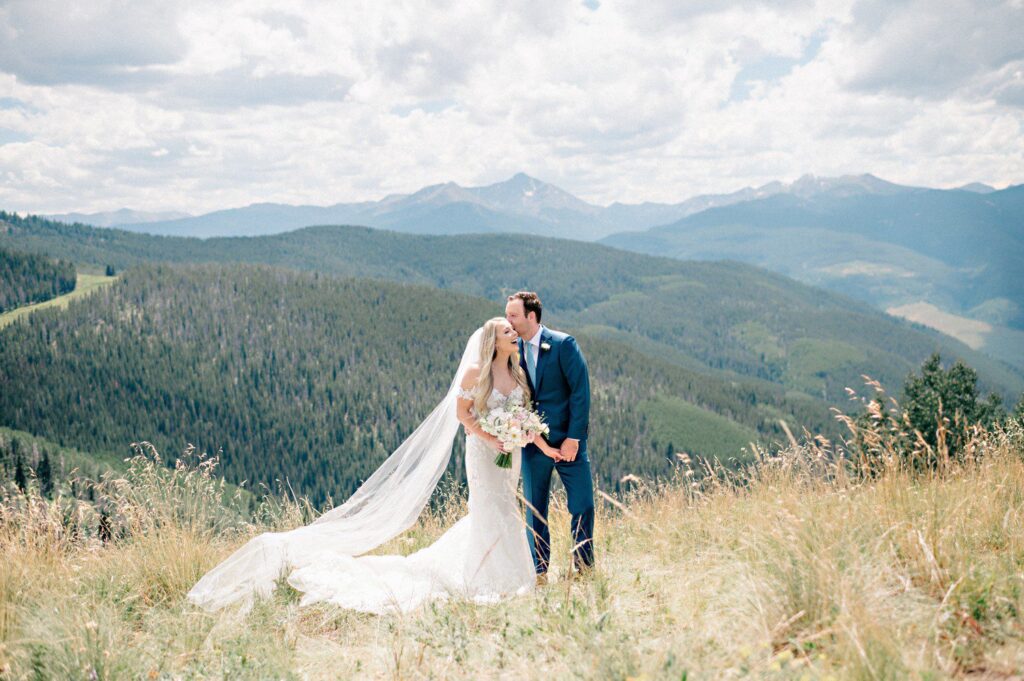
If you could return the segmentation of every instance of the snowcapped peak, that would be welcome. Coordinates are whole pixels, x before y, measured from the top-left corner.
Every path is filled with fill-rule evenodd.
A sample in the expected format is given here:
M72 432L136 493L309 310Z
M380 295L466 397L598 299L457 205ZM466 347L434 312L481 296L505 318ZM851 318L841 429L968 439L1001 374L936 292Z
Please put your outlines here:
M541 181L522 172L518 172L507 180L486 186L468 188L468 190L492 208L533 215L548 210L570 210L590 214L600 209L581 200L556 186Z

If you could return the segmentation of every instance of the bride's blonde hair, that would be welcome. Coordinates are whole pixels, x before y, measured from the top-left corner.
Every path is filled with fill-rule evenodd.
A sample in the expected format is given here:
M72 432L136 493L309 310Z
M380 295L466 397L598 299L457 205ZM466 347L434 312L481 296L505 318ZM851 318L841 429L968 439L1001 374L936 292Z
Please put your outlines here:
M502 326L510 324L504 317L495 317L484 323L482 336L480 342L480 355L478 364L480 368L480 372L474 392L474 407L477 414L484 414L487 410L487 402L494 388L491 370L496 354L496 346L497 336ZM525 373L519 364L519 354L518 349L508 357L508 366L510 373L523 392L525 404L529 405L529 389Z

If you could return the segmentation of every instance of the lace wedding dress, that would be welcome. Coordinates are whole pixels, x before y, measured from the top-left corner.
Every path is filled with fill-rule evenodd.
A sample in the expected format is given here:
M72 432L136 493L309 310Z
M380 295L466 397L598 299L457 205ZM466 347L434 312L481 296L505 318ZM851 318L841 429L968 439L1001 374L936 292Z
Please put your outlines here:
M447 394L431 413L343 505L328 511L311 524L288 531L263 533L253 538L202 577L188 593L188 600L211 611L237 602L250 609L255 596L269 596L281 576L302 593L302 605L326 601L364 612L408 611L429 600L457 596L484 603L530 590L534 584L534 568L516 495L522 450L514 450L512 468L503 470L494 464L497 452L476 436L466 438L466 467L469 491L469 512L431 546L405 557L364 555L412 526L425 507L449 461L454 438L459 430L457 407L462 376L478 359L482 330L478 328L469 341ZM495 390L486 401L490 410L508 401L525 402L525 396L519 387L506 396Z
M535 572L516 495L522 450L514 450L511 469L498 468L494 462L497 452L478 437L471 435L466 440L466 470L469 490L468 513L431 545L408 556L329 557L292 572L287 582L303 593L301 604L324 601L364 612L407 611L428 600L457 596L480 602L494 602L505 596L527 592L535 583ZM509 401L523 402L522 390L518 386L507 397L494 389L487 403L492 410Z

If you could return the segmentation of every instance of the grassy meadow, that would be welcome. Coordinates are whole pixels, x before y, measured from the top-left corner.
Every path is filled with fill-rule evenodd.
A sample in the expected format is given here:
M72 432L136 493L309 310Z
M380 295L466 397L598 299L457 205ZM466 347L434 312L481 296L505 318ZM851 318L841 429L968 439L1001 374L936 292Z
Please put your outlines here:
M110 474L97 485L94 503L7 492L0 514L0 679L354 678L419 679L529 678L646 679L743 678L868 679L1013 678L1024 666L1024 430L1013 420L1005 428L976 434L962 456L923 471L888 448L885 432L867 439L884 465L862 475L841 448L819 439L791 446L741 474L692 469L682 460L676 479L656 485L638 481L622 501L602 497L597 526L599 570L587 581L564 580L569 554L567 517L563 510L553 517L555 580L530 595L488 607L459 602L437 603L406 615L371 616L319 605L300 609L287 585L245 614L230 609L213 615L191 607L183 596L200 576L256 532L307 523L311 508L300 500L265 500L253 517L222 503L215 461L190 455L172 468L158 463L155 451L140 451L125 472ZM465 511L461 495L451 492L435 511L380 552L412 552L430 542Z
M52 298L43 302L22 306L4 313L0 314L0 329L35 311L51 307L56 307L60 309L66 309L71 301L85 296L103 286L114 282L119 277L78 272L76 276L76 285L74 290L69 293Z

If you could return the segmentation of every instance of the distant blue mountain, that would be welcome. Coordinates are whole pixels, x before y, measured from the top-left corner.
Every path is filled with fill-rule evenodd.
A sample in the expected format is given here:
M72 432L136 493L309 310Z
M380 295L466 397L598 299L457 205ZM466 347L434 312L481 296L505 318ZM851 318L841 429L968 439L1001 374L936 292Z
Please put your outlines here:
M886 309L914 302L928 302L946 311L1021 330L1024 326L1024 184L986 193L968 189L942 190L905 188L898 191L851 194L829 191L806 197L788 193L707 210L643 232L624 232L602 239L602 243L633 251L690 259L733 259L756 264L810 283L846 293Z
M724 194L699 195L678 203L615 203L604 207L588 203L555 186L519 172L502 183L467 188L451 182L425 187L413 193L391 195L379 200L319 206L262 203L190 217L154 221L150 215L132 224L120 224L121 229L154 234L203 237L273 235L313 225L360 225L418 234L512 233L600 241L619 248L686 259L736 259L777 271L802 281L836 290L887 310L923 302L945 312L1004 327L1024 328L1024 299L1020 234L1024 220L1024 189L1013 187L999 191L976 182L948 191L898 185L868 174L831 177L804 176L791 183L773 182ZM998 344L1013 351L1013 342Z
M114 211L87 213L73 213L53 214L42 216L58 221L70 223L82 223L102 227L115 227L128 224L138 224L171 220L192 217L186 213L173 211L155 212L138 211L124 208Z
M453 183L431 185L409 195L392 195L378 201L336 204L331 206L298 206L279 204L259 204L180 219L119 225L122 229L153 234L206 237L219 236L256 236L286 232L306 226L329 224L349 224L392 229L409 233L438 234L505 232L538 234L593 240L629 225L612 225L602 217L603 209L589 204L554 186L518 173L507 181L487 186L466 188ZM656 223L644 222L639 227L646 228Z
M392 195L376 201L317 206L261 203L239 208L221 210L195 217L115 223L122 229L153 234L202 237L225 236L253 236L280 233L311 225L352 224L420 234L444 234L506 232L533 234L582 240L595 240L620 231L637 231L674 221L703 210L783 194L805 197L825 193L839 195L895 193L912 190L868 175L821 178L806 176L790 184L775 182L726 194L696 196L680 203L615 203L606 207L590 204L555 186L519 172L504 182L478 187L463 187L454 183L431 185L411 194ZM75 218L87 224L99 223Z
M964 191L969 191L982 194L986 194L998 191L993 187L982 183L974 182L958 187Z

